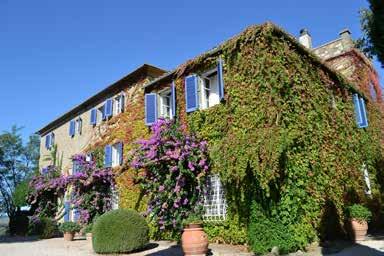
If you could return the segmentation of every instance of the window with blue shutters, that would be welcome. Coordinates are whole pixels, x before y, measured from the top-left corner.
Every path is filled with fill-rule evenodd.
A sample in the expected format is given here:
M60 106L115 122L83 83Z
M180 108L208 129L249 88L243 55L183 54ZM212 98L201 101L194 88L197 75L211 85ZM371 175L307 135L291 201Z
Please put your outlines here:
M105 108L105 117L108 118L112 116L113 112L113 101L112 99L108 99L107 101L106 99Z
M90 124L92 125L96 125L97 123L97 109L92 109L90 115Z
M54 133L52 132L48 134L45 137L45 147L48 151L49 150L53 147L54 143L54 138L55 140Z
M354 104L356 121L358 128L364 128L368 127L368 122L366 110L365 102L364 98L363 98L357 94L353 94L353 102Z
M68 201L67 200L64 204L64 222L66 222L70 221L70 202Z
M145 94L145 124L149 126L156 122L157 118L157 95L154 93L147 93L149 94Z
M199 104L198 95L198 77L195 75L190 75L185 78L185 92L186 108L186 112L190 112L194 111L198 109L198 102Z
M75 134L75 120L71 120L69 126L69 136L73 137Z
M110 145L106 145L104 151L104 166L107 167L112 167L112 146Z

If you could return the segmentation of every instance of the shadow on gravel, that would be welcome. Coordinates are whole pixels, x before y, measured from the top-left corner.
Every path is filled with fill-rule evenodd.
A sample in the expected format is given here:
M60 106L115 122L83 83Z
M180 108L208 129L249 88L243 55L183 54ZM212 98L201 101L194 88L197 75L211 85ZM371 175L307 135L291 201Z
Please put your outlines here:
M37 241L40 239L36 236L0 236L0 243L13 243L28 242Z
M337 256L383 256L384 252L378 250L364 245L358 244L356 244L352 246L341 250L342 251L336 252L329 248L323 248L322 251L322 255Z

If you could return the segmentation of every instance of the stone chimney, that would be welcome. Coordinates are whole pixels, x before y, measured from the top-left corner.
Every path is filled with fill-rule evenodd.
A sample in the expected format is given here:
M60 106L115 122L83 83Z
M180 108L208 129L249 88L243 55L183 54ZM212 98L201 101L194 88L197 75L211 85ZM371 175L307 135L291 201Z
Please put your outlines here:
M307 48L311 49L312 47L312 39L307 29L301 29L300 32L299 42L304 46Z
M348 50L354 48L354 44L352 39L350 30L348 29L343 29L339 34L342 41L343 46L344 50Z

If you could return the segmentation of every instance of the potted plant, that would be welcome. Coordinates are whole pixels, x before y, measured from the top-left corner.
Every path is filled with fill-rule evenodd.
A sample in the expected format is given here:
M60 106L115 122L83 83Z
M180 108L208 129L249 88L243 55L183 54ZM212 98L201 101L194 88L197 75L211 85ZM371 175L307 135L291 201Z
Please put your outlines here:
M354 204L354 205L347 207L347 216L350 222L351 235L353 240L356 241L360 241L365 240L365 237L367 233L368 227L368 222L371 218L372 215L368 208L358 204Z
M199 255L205 255L208 251L208 236L204 231L202 227L203 221L201 215L192 213L183 222L184 228L183 233L181 238L182 246L183 251L186 256Z
M81 227L80 225L74 222L65 222L61 224L59 228L60 231L63 232L64 236L64 240L69 241L73 241L75 233L80 231Z

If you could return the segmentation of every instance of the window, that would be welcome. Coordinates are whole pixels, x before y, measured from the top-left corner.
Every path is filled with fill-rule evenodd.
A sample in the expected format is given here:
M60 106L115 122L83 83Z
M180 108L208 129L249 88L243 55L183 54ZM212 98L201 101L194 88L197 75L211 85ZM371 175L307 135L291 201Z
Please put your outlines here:
M355 113L356 121L358 128L364 128L368 127L368 122L364 98L363 98L357 94L354 94L353 96L353 100L355 109Z
M211 70L213 71L208 72L201 76L199 80L200 84L200 101L201 109L205 109L220 103L219 90L218 78L217 71L215 70Z
M370 195L372 194L371 187L370 179L367 166L365 165L367 164L363 164L362 168L365 182L365 193L366 195Z
M104 120L106 119L104 111L105 106L104 104L98 108L97 111L97 113L98 111L97 116L101 116L101 119L99 120ZM97 119L98 121L98 118Z
M76 121L76 131L80 136L82 132L82 119L79 117Z
M97 111L99 111L95 108L93 109L91 109L90 116L90 124L94 126L97 124Z
M55 137L53 132L52 132L48 134L47 134L45 138L45 146L47 150L51 150L54 145L55 141Z
M172 90L168 89L160 93L159 94L159 116L163 118L171 118L173 117L172 112L172 96L171 91Z
M220 101L224 99L224 89L223 68L223 64L221 59L219 58L216 68L209 71L199 76L195 75L190 75L186 77L184 82L185 90L185 97L186 111L187 113L192 112L198 109L205 109L220 103Z
M76 174L82 172L81 164L80 166L77 161L73 161L72 164L73 165L72 168L72 174Z
M123 161L123 144L120 142L113 145L106 145L105 148L105 156L104 163L105 167L115 167L121 165Z
M92 153L88 153L87 155L86 153L86 159L85 157L86 162L91 162L92 160Z
M208 177L206 189L204 199L204 205L205 213L203 216L204 220L211 221L218 221L225 220L226 216L226 211L227 207L225 197L224 190L221 183L220 179L218 175L213 175Z
M119 208L119 194L117 190L115 189L113 189L112 192L112 209L114 210Z
M113 99L113 115L117 115L123 112L124 112L125 99L125 95L122 93Z
M75 129L76 123L75 125L75 120L71 120L69 124L69 136L72 137L74 136L76 132L76 127Z
M176 111L176 89L173 81L170 88L163 91L158 94L156 93L145 93L145 125L150 126L156 122L159 116L165 118L174 118Z
M118 166L122 164L122 143L117 143L112 146L112 167L114 167Z

